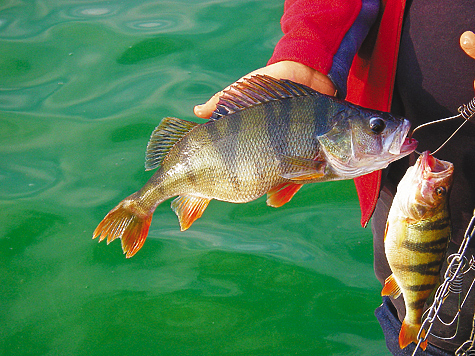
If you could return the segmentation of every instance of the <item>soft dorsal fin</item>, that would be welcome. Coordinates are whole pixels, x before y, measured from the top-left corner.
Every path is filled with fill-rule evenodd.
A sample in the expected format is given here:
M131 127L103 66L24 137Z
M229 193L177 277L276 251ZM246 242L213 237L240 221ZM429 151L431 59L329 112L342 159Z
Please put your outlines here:
M237 112L252 106L280 99L302 96L313 95L318 95L318 93L309 87L287 80L278 80L266 75L256 75L235 83L225 90L221 96L215 110L210 118L212 120L217 120L224 116Z
M188 133L192 129L199 124L181 119L170 117L165 117L160 123L153 132L147 146L145 167L147 171L157 168L162 164L163 160L171 148Z

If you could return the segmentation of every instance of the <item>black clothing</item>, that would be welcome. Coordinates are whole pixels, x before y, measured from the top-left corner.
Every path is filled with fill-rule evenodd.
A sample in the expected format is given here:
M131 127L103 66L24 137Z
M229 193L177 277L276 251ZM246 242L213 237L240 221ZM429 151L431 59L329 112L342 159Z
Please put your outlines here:
M475 31L475 1L459 0L414 0L407 2L405 20L402 32L392 111L409 119L414 127L422 123L455 115L459 106L468 103L474 96L475 60L466 55L459 45L460 34L468 30ZM452 225L452 241L448 255L457 251L475 207L475 118L472 118L445 147L435 154L436 158L452 162L454 166L454 181L449 201ZM382 284L391 272L385 256L383 238L387 215L398 183L408 167L414 163L417 156L413 155L393 163L383 174L382 189L372 221L372 227L374 236L375 268L376 275ZM458 328L457 321L447 326L437 322L431 331L437 336L429 336L429 342L446 350L454 351L470 337L475 301L475 288L471 292L461 311ZM416 132L415 137L419 142L418 151L435 151L464 120L460 118L445 123L432 125ZM451 321L459 305L459 299L464 297L475 275L475 271L471 270L463 276L464 292L448 298L441 309L441 319L445 322ZM405 314L403 297L392 301L398 312L401 321ZM467 257L475 255L475 241L472 241Z

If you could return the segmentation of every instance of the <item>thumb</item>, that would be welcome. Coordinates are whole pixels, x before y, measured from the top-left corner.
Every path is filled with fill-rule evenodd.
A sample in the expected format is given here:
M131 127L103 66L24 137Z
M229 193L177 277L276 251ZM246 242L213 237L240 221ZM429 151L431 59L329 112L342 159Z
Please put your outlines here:
M475 35L474 33L470 31L466 31L461 35L460 40L460 45L463 50L471 57L475 59Z
M466 31L461 35L460 40L460 45L463 50L471 57L475 59L475 35L474 33L470 31ZM475 80L474 82L474 89L475 87Z
M222 91L220 91L212 96L206 103L200 105L196 105L193 110L195 115L200 118L207 119L211 116L217 104L222 93Z

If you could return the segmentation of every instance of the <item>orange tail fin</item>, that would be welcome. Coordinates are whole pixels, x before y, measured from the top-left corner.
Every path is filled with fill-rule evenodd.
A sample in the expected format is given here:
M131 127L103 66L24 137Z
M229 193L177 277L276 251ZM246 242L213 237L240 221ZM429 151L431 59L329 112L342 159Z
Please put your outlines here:
M401 330L399 336L399 345L402 350L413 341L416 345L418 341L417 336L421 327L421 324L410 324L403 320ZM427 340L420 344L420 346L424 351L427 346ZM420 337L425 337L424 331Z
M148 234L149 228L151 223L153 212L148 215L138 214L134 209L134 202L129 199L125 199L109 212L97 227L93 234L93 239L99 236L99 242L103 240L108 236L107 241L108 244L117 238L121 238L123 252L126 253L127 258L132 257L143 245Z

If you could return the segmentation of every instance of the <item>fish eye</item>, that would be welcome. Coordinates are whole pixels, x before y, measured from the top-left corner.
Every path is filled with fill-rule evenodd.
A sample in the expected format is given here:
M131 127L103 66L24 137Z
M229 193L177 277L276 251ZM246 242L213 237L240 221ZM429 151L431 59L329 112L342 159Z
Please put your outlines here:
M446 194L446 190L445 187L437 187L436 190L435 189L437 195L440 196L444 196Z
M384 130L386 126L385 122L382 118L376 117L372 117L369 122L369 126L372 132L379 134Z

